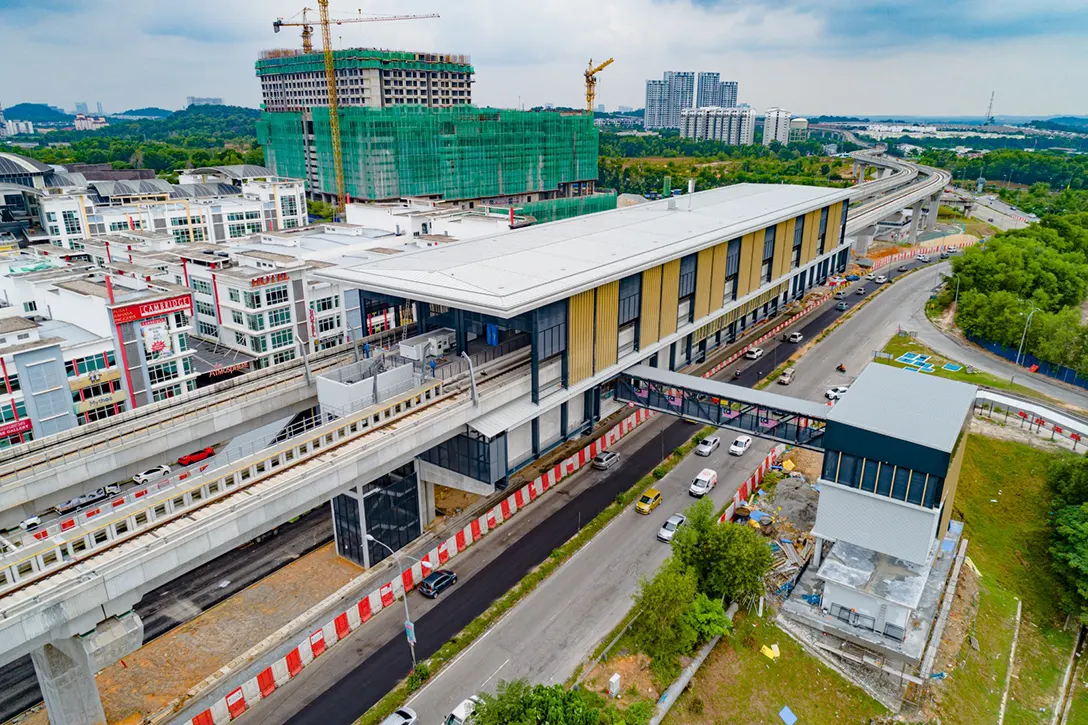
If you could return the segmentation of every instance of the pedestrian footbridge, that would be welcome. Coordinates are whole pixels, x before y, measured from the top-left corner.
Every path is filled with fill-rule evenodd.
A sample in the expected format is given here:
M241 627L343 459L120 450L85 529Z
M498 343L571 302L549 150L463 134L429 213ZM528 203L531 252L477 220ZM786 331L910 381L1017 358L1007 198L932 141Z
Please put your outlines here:
M623 372L617 381L616 398L645 408L822 452L828 406L822 404L643 365L637 365Z

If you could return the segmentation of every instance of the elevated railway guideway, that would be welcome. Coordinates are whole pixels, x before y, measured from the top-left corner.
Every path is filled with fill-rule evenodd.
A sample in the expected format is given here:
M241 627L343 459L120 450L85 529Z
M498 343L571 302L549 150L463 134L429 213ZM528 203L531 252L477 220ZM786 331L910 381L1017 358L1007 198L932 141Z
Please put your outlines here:
M528 350L523 349L492 361L476 371L476 391L473 395L468 373L449 381L424 378L415 388L266 449L226 467L210 470L165 490L149 491L90 522L0 556L0 665L29 652L33 656L48 644L60 647L116 617L124 617L143 594L352 487L370 482L403 465L429 448L462 432L469 421L527 395L530 389Z
M912 183L851 209L847 223L847 234L852 235L860 233L908 206L913 208L912 229L916 229L923 202L927 201L933 205L930 209L935 209L942 191L951 180L950 174L943 170L917 165L918 177ZM934 214L930 219L931 223L936 218Z
M123 480L143 469L215 443L314 406L315 388L309 381L313 375L338 368L356 359L352 344L319 352L306 361L297 360L266 370L257 371L202 389L54 435L0 451L0 529L14 527L25 518L79 494L89 492L105 484ZM401 329L359 340L375 349L395 342L405 333Z
M873 166L883 170L887 170L891 173L878 179L856 185L852 190L852 201L858 201L881 195L915 182L920 172L920 167L914 164L891 157L886 156L879 152L871 150L856 151L851 154L859 168L863 170L867 166Z

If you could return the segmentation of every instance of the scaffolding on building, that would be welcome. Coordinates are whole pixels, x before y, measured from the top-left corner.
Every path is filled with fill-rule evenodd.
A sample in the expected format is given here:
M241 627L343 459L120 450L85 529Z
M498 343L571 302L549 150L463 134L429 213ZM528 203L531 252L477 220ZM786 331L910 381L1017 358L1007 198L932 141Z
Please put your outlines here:
M447 200L494 199L518 194L564 191L563 186L595 181L598 176L598 131L588 115L492 109L467 106L440 109L402 106L384 108L346 107L339 112L346 191L352 199L374 201L413 197L435 197ZM302 113L264 113L258 124L258 137L266 152L266 163L279 175L313 180L314 174L306 174L306 139ZM328 108L312 108L313 149L317 184L311 190L334 194L336 189Z

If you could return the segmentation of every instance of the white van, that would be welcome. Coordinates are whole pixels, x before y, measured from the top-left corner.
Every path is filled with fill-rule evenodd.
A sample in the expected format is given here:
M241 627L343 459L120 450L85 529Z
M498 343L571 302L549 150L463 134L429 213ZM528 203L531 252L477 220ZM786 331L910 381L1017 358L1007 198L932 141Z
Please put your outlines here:
M705 495L711 491L717 482L717 473L711 469L703 469L693 480L689 488L689 494L697 498Z

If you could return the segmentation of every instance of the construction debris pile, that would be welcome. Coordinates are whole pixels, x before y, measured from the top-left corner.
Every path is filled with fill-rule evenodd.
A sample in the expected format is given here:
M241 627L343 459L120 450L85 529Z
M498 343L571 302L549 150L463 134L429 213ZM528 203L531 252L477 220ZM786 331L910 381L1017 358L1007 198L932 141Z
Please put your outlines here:
M810 532L814 524L818 499L818 489L815 483L819 468L819 455L808 451L796 449L788 453L781 466L774 466L760 489L736 511L736 521L746 523L770 539L774 561L766 582L768 592L778 600L784 600L793 589L794 584L811 559L814 548L814 539Z

